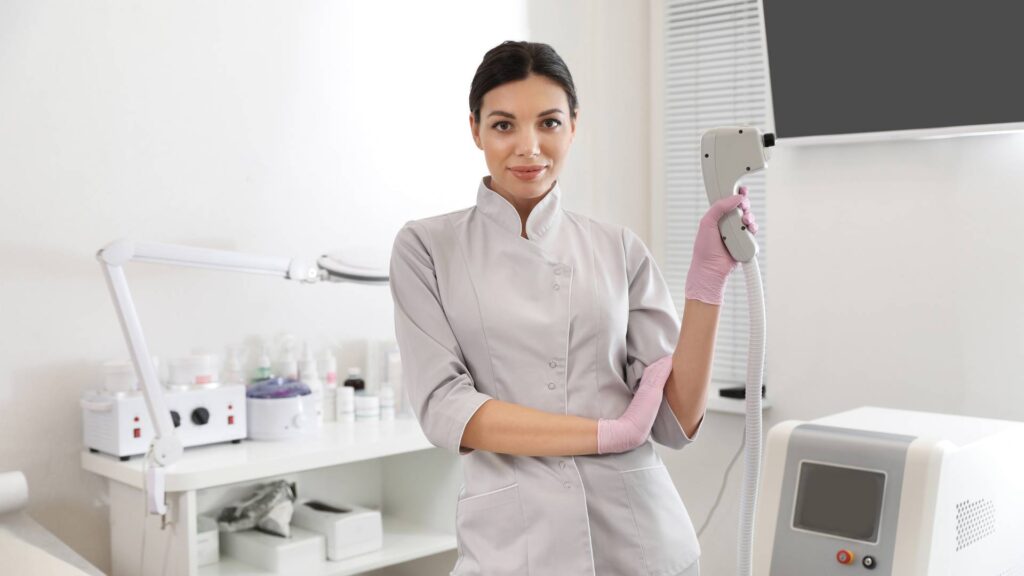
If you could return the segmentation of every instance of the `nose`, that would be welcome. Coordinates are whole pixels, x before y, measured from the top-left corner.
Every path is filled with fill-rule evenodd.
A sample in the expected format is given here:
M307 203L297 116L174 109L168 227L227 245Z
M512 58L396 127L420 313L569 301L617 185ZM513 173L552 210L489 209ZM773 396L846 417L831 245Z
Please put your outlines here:
M520 131L520 137L516 144L516 155L523 157L535 157L539 155L539 140L534 129L528 129Z

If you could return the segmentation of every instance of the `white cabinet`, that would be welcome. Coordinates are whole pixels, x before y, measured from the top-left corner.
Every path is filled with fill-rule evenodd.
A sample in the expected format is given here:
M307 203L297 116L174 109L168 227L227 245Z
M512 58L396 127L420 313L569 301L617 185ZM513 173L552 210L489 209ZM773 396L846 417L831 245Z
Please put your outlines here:
M82 467L108 479L113 576L147 574L201 576L268 574L246 564L244 558L227 558L222 554L220 563L199 567L197 560L197 515L215 513L245 493L252 485L281 478L296 482L299 499L313 498L360 505L381 510L384 520L384 544L381 550L338 562L323 561L321 575L350 575L420 559L437 567L439 560L425 557L455 549L454 512L461 472L458 456L431 446L414 419L325 424L320 433L302 440L282 442L245 441L237 445L225 444L187 449L184 458L166 470L168 512L165 527L160 517L147 515L145 505L143 459L139 456L125 463L107 455L82 452ZM402 570L425 575L429 573L404 566Z

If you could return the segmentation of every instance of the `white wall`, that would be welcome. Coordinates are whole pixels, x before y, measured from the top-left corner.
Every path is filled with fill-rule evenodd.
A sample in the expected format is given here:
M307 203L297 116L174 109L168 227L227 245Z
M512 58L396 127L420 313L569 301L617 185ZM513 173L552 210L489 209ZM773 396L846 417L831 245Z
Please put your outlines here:
M648 25L649 13L648 2L596 2L589 0L530 0L529 27L532 40L551 44L570 68L578 94L580 109L576 137L571 154L571 160L561 178L566 208L600 220L623 224L643 235L647 232L649 217L649 113Z
M526 2L270 2L12 0L0 4L0 211L5 217L0 232L0 343L0 470L23 469L30 484L30 514L102 569L110 566L104 483L80 470L80 391L98 384L98 362L127 355L94 253L111 239L126 237L282 255L315 256L333 247L367 243L389 249L392 236L404 221L471 205L486 166L469 135L467 99L471 78L485 51L503 40L527 36ZM361 337L392 338L391 300L387 289L292 285L272 279L132 264L127 271L153 352L165 357L187 354L194 345L219 350L226 344L290 330L322 347Z

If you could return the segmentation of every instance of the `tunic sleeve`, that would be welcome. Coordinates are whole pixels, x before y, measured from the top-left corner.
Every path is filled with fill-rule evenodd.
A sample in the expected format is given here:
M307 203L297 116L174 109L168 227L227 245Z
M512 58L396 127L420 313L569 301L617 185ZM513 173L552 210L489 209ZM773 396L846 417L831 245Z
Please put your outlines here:
M627 355L626 378L630 389L635 389L648 365L665 356L673 354L679 336L680 322L666 282L646 246L632 231L623 228L623 238L629 285L629 311L627 331ZM652 429L652 436L656 442L674 449L681 449L695 439L687 436L671 409L666 396L662 402Z
M426 436L432 444L464 455L473 449L460 449L463 432L473 414L490 397L477 391L443 307L436 277L428 231L410 222L398 233L393 248L390 266L390 285L394 303L395 329L403 365L402 378L412 407Z

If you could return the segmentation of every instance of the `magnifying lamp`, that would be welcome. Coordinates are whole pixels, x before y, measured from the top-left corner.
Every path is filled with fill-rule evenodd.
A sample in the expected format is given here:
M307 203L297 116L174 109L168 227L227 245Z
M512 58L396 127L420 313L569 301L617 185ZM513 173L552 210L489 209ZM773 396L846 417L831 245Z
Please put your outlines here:
M175 431L129 289L123 267L128 262L144 262L276 276L307 283L326 281L383 285L389 281L386 264L373 262L366 254L353 251L325 254L315 261L258 255L161 243L118 240L107 245L97 253L115 305L121 325L155 430L149 457L154 465L148 467L146 479L149 512L161 515L167 513L164 498L164 469L180 459L183 453L183 446Z

